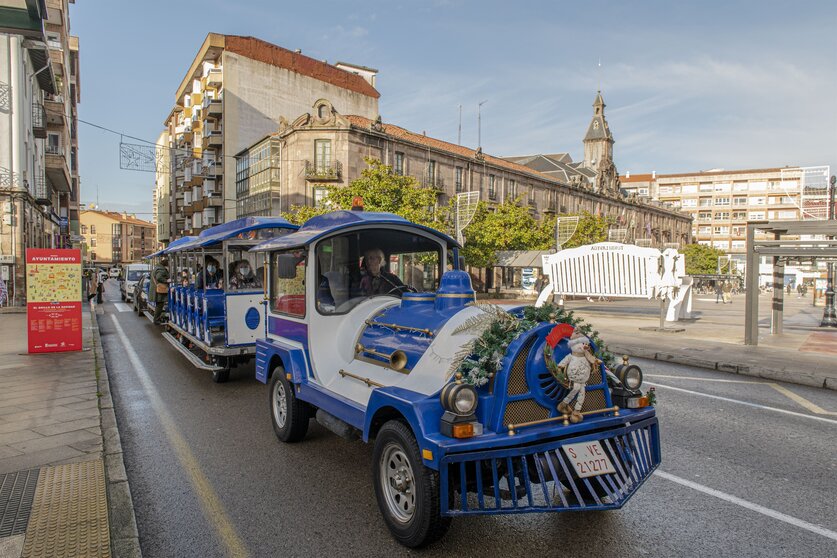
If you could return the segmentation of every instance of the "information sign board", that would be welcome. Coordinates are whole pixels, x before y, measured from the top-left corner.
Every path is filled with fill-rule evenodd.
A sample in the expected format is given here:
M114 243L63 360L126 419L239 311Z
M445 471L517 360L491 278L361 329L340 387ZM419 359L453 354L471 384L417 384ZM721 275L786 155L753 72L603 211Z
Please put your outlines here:
M29 353L76 351L82 348L81 253L78 249L26 249L27 320L28 348Z

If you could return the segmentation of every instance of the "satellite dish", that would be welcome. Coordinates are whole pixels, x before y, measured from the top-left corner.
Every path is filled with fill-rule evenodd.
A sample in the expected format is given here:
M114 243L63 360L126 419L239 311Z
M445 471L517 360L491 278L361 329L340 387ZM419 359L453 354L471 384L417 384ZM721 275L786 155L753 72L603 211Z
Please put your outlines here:
M608 241L613 242L624 243L627 236L627 229L623 228L618 229L608 229Z
M472 220L475 214L479 200L479 191L474 191L470 192L465 192L455 195L454 215L455 219L454 228L456 240L462 245L464 245L464 238L463 231Z
M579 216L573 216L569 217L559 217L556 221L556 247L559 252L562 246L566 244L570 240L577 230L579 220Z

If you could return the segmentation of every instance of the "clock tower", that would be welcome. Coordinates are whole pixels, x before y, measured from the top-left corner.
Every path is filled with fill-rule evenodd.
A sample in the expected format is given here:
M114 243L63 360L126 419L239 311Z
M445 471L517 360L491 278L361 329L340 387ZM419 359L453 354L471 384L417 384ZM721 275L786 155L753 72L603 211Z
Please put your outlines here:
M604 114L605 105L600 91L598 91L593 104L594 114L583 141L584 145L584 157L583 166L598 173L593 185L594 192L618 192L618 177L613 160L613 146L614 140Z

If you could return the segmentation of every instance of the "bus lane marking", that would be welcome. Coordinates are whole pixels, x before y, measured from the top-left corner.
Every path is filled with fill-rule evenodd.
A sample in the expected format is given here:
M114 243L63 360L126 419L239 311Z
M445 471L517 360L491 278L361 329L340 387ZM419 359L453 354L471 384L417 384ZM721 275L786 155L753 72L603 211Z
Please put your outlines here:
M753 384L767 385L781 394L810 411L816 414L832 416L837 416L837 412L829 411L822 408L805 398L776 383L759 381L735 380L695 377L689 377L673 375L647 374L647 377L671 379L676 379L690 381L702 381L720 383Z
M708 394L696 391L661 384L654 382L644 382L652 386L695 395L724 401L776 412L786 414L793 416L801 417L837 425L837 420L777 408L715 395Z
M208 478L204 474L197 459L181 434L159 395L147 371L130 343L115 314L110 314L111 318L124 347L127 355L149 397L152 407L156 413L182 467L194 489L204 510L205 517L215 527L230 555L236 557L248 557L249 553L224 509Z
M660 470L656 470L654 475L689 488L739 506L755 512L827 538L837 541L837 532L832 531L823 527L748 501L720 491L665 472Z

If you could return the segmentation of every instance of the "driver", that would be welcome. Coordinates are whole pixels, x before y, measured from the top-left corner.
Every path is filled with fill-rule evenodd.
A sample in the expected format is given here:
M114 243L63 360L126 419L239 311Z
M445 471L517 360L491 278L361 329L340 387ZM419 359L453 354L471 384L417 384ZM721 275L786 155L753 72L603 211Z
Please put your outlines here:
M396 275L391 273L384 269L385 259L383 251L378 248L373 248L365 251L362 266L366 273L361 280L360 287L363 295L367 296L383 294L398 294L409 289Z

